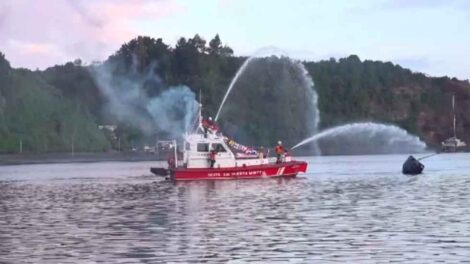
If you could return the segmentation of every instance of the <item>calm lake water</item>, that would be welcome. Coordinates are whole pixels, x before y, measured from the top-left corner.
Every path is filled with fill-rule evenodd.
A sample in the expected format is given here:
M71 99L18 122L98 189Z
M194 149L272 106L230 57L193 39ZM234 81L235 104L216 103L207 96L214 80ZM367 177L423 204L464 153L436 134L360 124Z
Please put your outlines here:
M422 263L442 262L455 263L470 261L470 154L443 154L422 161L426 165L425 174L418 176L403 176L399 170L407 155L355 156L339 156L304 158L309 161L308 173L291 180L279 179L180 183L172 184L152 176L148 170L158 162L123 162L6 166L0 167L0 263L201 263L249 263L387 263L391 262Z

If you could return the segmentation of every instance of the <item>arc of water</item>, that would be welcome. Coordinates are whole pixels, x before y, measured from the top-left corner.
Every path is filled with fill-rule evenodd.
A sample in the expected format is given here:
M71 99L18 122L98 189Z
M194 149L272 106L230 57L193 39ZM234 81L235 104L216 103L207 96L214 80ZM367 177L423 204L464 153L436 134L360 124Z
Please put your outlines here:
M390 138L389 141L391 144L399 138L409 138L409 142L418 148L422 149L426 149L426 144L423 142L416 136L410 134L404 130L396 126L369 122L364 123L355 123L342 125L325 130L310 137L305 139L297 144L291 148L291 150L295 149L310 142L312 142L325 137L331 136L335 136L346 133L350 132L359 131L367 131L373 136L379 132L383 132L388 131L394 134L394 137Z
M228 96L233 88L239 77L245 70L248 65L252 60L256 58L257 57L252 56L245 60L245 61L237 72L233 79L232 80L218 109L216 116L214 120L217 121L221 111L228 97Z
M306 97L310 100L313 105L313 124L308 128L311 132L316 133L318 126L320 118L320 114L318 108L318 95L315 90L313 81L310 75L305 67L302 62L290 59L285 52L275 47L266 47L259 50L254 54L245 60L231 81L229 86L219 107L214 120L217 121L221 114L221 111L227 99L238 80L243 73L244 73L248 66L254 59L272 56L275 56L281 58L285 57L289 59L301 72L306 90ZM315 143L314 150L316 154L321 154L320 150Z
M273 55L282 56L286 56L287 53L274 46L268 46L262 48L258 50L251 56L245 60L245 61L239 69L233 79L232 79L228 89L220 105L215 118L214 120L217 121L223 107L233 87L242 73L243 73L251 61L257 58L264 56Z

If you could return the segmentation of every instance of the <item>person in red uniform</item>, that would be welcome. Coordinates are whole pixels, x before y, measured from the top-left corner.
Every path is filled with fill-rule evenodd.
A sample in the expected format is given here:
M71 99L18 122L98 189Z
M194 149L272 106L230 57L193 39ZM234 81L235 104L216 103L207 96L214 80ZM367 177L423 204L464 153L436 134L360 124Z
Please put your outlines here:
M175 168L176 166L174 157L171 155L170 155L167 160L168 164L168 167L171 168Z
M280 141L278 141L278 143L275 148L275 151L277 155L277 161L275 162L279 163L282 162L282 158L287 151L286 150L282 145L282 142Z
M214 149L215 150L211 150L209 154L209 156L210 168L214 168L214 166L216 158L217 151Z
M203 119L202 122L202 126L204 130L204 134L205 138L207 138L207 134L208 130L212 131L213 132L218 132L219 129L217 125L212 119L212 117L207 118L209 119Z

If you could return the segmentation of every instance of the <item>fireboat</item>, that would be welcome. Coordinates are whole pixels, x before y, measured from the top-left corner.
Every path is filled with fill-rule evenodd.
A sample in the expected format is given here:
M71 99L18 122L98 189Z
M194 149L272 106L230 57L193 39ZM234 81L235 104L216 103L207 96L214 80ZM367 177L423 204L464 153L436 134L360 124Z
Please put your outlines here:
M228 180L285 177L296 177L298 173L307 171L307 162L293 160L288 151L278 158L274 157L270 158L266 156L269 154L251 147L244 146L225 136L220 132L218 127L212 121L207 125L207 120L203 120L200 110L192 133L185 134L183 138L182 150L182 155L178 155L178 150L177 141L173 139L174 156L168 159L168 167L151 167L151 172L158 176L161 176L173 181L204 180Z

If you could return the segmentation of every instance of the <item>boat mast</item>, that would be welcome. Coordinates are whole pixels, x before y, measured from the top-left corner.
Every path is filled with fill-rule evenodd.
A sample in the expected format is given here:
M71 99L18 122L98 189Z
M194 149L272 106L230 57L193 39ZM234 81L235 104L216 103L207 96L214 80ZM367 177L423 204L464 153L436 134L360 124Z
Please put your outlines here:
M453 130L454 138L456 138L456 122L455 107L455 93L452 98L452 104L453 120Z
M199 93L199 123L203 122L202 121L202 91L200 88Z
M194 119L192 129L193 127L193 133L197 132L199 128L200 129L201 129L202 117L202 112L201 89L199 91L199 98L198 111L197 115Z

